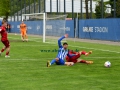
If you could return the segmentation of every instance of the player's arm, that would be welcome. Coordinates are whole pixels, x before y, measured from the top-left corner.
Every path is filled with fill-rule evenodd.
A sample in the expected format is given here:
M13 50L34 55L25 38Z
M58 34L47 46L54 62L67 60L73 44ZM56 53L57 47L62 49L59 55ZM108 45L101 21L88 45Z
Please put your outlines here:
M20 25L20 33L21 31L21 23Z
M72 56L76 56L76 54L69 54L68 52L67 56L71 58Z
M58 45L60 49L62 46L61 42L63 39L68 37L68 34L66 34L59 39L58 40Z
M69 53L69 49L68 52L67 56L71 58L73 56L75 56L79 54L76 52L72 52L72 54Z
M0 30L0 32L6 31L7 30L3 27L1 27Z

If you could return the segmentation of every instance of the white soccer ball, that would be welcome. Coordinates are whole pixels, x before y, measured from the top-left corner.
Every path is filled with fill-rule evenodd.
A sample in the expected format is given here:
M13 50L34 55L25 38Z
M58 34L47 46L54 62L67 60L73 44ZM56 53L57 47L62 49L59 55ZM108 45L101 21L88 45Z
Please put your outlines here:
M111 65L110 61L106 61L104 64L105 67L110 67Z

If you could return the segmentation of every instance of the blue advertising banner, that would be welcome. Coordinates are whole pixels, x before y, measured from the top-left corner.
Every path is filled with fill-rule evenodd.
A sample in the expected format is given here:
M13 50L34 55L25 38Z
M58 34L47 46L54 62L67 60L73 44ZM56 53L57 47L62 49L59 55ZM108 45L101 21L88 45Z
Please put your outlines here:
M74 20L66 20L66 26L65 28L67 35L68 33L70 38L74 38Z
M79 38L93 39L106 40L116 41L120 41L120 19L92 19L88 20L79 20Z
M39 35L37 34L42 35L42 32L43 28L42 30L43 26L41 21L26 21L28 22L25 21L23 22L27 25L28 33L29 34L35 34ZM11 25L11 33L20 33L20 26L21 22L9 22Z
M43 34L43 21L24 21L24 22L27 26L28 32L26 33L30 34L41 35ZM66 20L65 27L66 28L62 28L62 25L56 25L60 27L59 32L60 30L61 29L65 29L65 33L68 33L69 35L69 37L73 38L74 36L74 20ZM20 33L20 26L21 22L17 21L19 22L9 22L11 25L11 33ZM48 32L52 30L56 32L55 28L56 26L55 27L56 23L54 23L54 21L49 22L51 23L47 22L48 25L46 25L46 29L47 31L46 32L49 36L51 33L52 32ZM63 22L61 20L57 20L58 24L59 23Z
M0 27L2 25L2 21L0 21Z

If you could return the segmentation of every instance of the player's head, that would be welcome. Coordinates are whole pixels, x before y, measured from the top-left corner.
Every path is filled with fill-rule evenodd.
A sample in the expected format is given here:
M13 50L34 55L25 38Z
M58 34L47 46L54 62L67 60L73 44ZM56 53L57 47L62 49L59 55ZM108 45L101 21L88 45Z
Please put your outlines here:
M63 48L67 49L68 45L68 43L64 42L63 44Z
M7 24L7 20L3 19L2 22L2 26L5 26L6 28Z

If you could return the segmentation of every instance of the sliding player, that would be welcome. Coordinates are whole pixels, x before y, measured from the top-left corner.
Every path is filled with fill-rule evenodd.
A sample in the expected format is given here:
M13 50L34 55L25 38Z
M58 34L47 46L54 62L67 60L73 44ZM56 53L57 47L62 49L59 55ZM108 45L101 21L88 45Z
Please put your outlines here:
M66 56L66 55L70 57L75 55L73 54L71 55L69 54L67 49L68 45L67 43L63 43L63 47L61 44L61 40L68 37L68 34L66 34L58 40L58 44L59 48L57 57L50 62L49 60L47 63L47 67L49 67L53 64L56 63L58 65L65 65L70 66L74 64L73 62L65 62L64 60Z
M2 22L2 26L0 27L1 41L4 45L4 46L0 52L0 56L2 52L4 52L5 49L6 51L6 55L5 56L6 58L11 56L9 56L10 46L9 41L7 37L7 30L6 32L7 21L4 19Z
M24 24L23 20L21 24L20 25L21 38L24 43L24 40L28 41L27 32L27 28L26 24Z
M81 55L83 55L87 56L93 52L91 51L88 52L88 53L84 51L74 52L73 50L69 50L69 54L77 54L77 55L70 57L66 56L66 61L68 62L81 63L92 64L93 62L94 61L89 61L83 60L81 59L82 60L77 59L80 58Z

